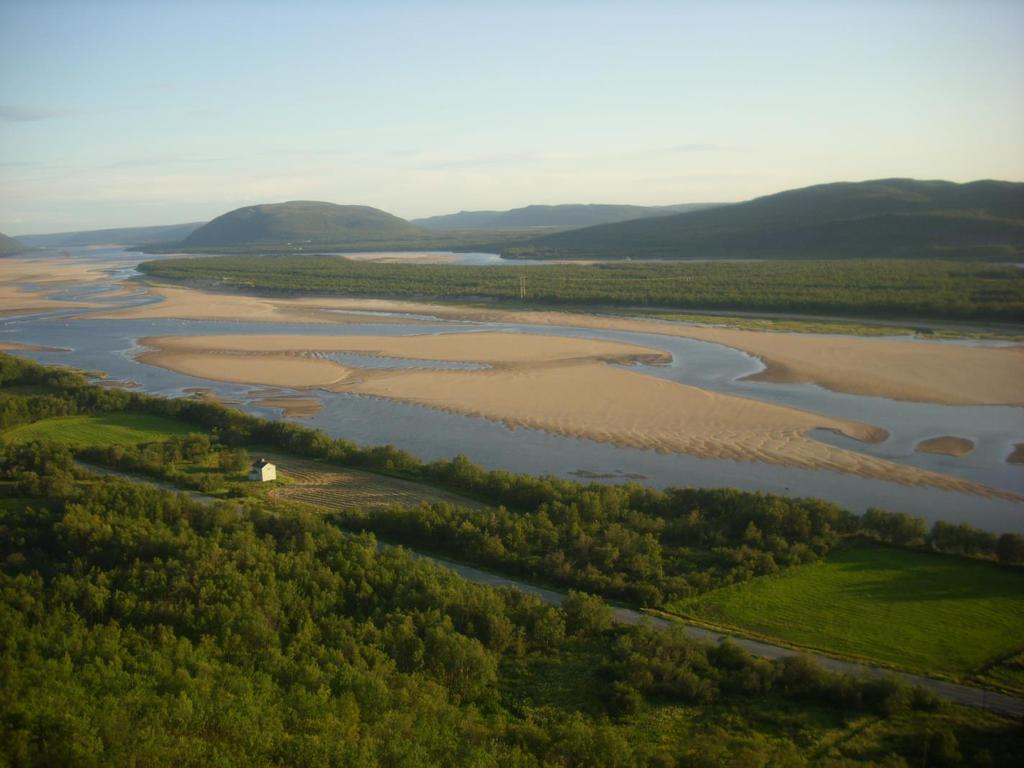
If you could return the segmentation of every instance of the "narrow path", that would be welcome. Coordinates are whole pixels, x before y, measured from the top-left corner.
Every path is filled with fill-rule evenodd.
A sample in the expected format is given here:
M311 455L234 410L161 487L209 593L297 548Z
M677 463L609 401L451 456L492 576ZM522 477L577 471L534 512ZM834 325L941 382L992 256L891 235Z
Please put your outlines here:
M613 614L616 622L632 625L644 623L658 629L681 627L690 638L714 643L726 638L754 655L771 659L802 655L812 658L824 668L830 671L877 678L896 676L911 685L919 686L955 703L988 710L1015 718L1024 718L1024 699L978 688L884 668L860 664L809 651L800 651L790 648L717 632L691 625L650 616L629 608L613 607ZM559 605L566 598L563 593L531 585L449 560L414 552L416 556L432 561L456 572L468 580L485 585L509 587L535 594L550 604Z

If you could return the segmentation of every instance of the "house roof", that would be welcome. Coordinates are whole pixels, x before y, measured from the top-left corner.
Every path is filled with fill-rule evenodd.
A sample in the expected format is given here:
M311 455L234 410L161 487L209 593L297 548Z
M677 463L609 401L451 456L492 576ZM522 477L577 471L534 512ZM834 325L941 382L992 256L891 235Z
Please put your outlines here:
M253 462L252 468L257 469L263 468L265 466L272 465L272 463L264 458L261 458Z

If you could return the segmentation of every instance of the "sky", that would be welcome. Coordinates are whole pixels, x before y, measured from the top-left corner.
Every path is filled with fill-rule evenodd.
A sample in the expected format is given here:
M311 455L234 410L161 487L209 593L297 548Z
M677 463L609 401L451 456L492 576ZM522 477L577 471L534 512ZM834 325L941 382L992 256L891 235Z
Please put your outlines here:
M740 200L815 183L888 177L1024 180L1024 2L1013 0L846 2L559 2L406 2L161 0L0 0L0 231L9 235L206 220L239 206L298 199L369 205L409 218L466 210L511 208L529 204L596 203L659 204Z

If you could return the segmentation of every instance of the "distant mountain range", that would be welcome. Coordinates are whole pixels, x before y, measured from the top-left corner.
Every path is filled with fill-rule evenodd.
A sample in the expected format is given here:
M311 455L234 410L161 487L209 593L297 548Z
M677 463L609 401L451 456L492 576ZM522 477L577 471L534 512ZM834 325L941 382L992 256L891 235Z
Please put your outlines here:
M905 179L886 179L856 183L834 183L787 191L728 206L572 230L511 243L501 249L504 256L524 258L615 258L766 259L879 257L890 258L926 258L937 257L985 260L1012 260L1024 257L1024 183L981 181L963 184Z
M693 203L664 206L653 206L590 204L534 205L503 211L466 211L411 220L414 224L434 230L498 230L540 228L575 228L699 210L722 205L718 203Z
M18 236L22 242L30 246L49 248L114 244L121 245L145 245L157 243L169 243L181 241L203 224L203 221L184 224L120 228Z
M373 207L301 201L243 207L224 214L207 223L23 236L20 246L0 242L6 248L28 246L55 247L109 243L150 246L147 250L219 250L234 252L327 250L485 250L512 258L619 259L735 259L944 258L983 260L1024 260L1024 184L998 181L953 182L888 179L863 182L826 184L787 191L736 204L692 204L652 207L621 205L537 205L506 211L473 211L408 221ZM559 231L540 234L542 227Z
M293 201L282 203L251 206L237 209L216 218L192 232L182 243L185 247L231 247L257 245L308 244L336 245L348 242L387 241L415 238L425 232L406 220L372 207L309 201Z
M8 256L23 252L30 249L20 241L0 233L0 256Z

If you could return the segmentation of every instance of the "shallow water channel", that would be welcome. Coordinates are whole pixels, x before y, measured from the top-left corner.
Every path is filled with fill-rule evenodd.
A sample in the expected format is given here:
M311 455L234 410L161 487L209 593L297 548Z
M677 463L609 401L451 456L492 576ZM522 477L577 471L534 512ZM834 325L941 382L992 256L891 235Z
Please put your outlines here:
M66 352L19 352L45 363L106 372L111 379L135 382L143 392L179 397L191 388L206 388L254 413L280 419L280 410L258 406L250 393L260 386L227 384L179 374L137 362L138 338L145 336L211 334L395 335L497 331L582 337L619 341L659 349L672 355L671 364L654 366L638 365L632 369L682 383L884 427L891 436L880 444L865 444L820 429L813 437L851 450L975 481L1000 489L1024 494L1024 468L1004 462L1014 443L1024 439L1024 409L992 406L949 406L903 402L831 392L817 386L754 382L743 378L762 369L762 363L747 354L712 343L656 334L496 323L443 323L412 315L407 326L377 322L374 312L361 313L366 322L344 325L219 322L167 320L116 320L70 319L70 312L56 312L0 318L0 341L64 348ZM615 483L630 479L656 487L676 485L723 486L829 499L857 511L873 506L910 512L932 520L963 521L995 531L1024 531L1024 504L925 487L912 487L833 472L795 469L770 464L711 459L626 448L527 429L511 429L499 423L366 396L315 391L323 406L318 415L295 420L362 444L391 443L428 460L463 453L484 466ZM147 255L105 249L66 249L72 256L107 266L113 280L132 275L135 264ZM425 362L347 353L326 353L322 356L359 367L424 367L471 370L476 364ZM957 435L975 440L973 453L959 458L913 452L918 441L942 435ZM95 284L78 288L59 285L50 296L94 300L99 287ZM109 304L139 304L138 295L100 299Z

